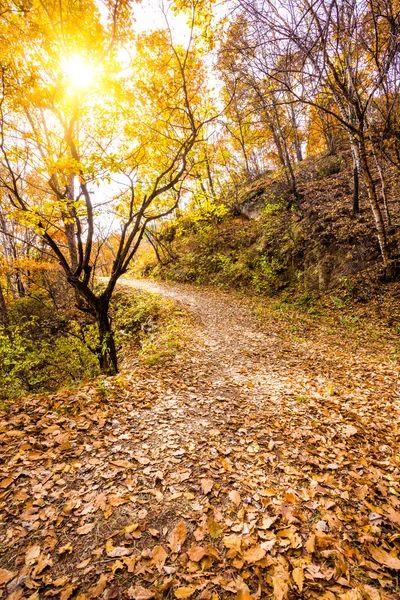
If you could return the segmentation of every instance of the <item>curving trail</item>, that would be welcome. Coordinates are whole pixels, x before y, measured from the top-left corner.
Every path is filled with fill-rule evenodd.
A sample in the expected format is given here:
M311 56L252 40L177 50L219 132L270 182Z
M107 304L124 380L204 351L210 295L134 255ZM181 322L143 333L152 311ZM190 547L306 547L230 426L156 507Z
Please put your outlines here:
M121 375L99 384L23 401L0 421L0 444L4 481L0 475L0 548L0 597L32 598L32 588L45 597L76 598L132 598L138 600L172 598L257 600L261 599L390 600L398 598L400 562L400 462L397 455L400 432L399 374L395 361L372 352L367 345L349 346L349 339L332 334L324 324L302 337L269 315L257 319L257 306L249 300L216 291L126 279L121 284L162 295L181 303L190 313L183 346L172 360L161 366L146 367L127 355Z

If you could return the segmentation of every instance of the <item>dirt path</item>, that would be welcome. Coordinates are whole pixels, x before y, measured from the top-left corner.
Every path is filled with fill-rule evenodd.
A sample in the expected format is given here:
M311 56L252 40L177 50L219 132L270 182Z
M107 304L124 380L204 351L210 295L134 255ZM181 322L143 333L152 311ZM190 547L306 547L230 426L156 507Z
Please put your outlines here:
M339 338L301 340L286 338L273 320L261 322L252 313L248 302L218 292L125 279L123 284L179 300L194 315L183 350L167 366L150 368L136 363L118 377L73 393L55 394L46 409L43 398L31 399L2 420L0 430L4 462L1 544L5 549L0 558L0 579L11 599L52 597L69 598L198 598L202 600L268 598L316 598L353 600L399 598L400 543L399 432L398 374L393 362L380 360L364 349L352 355Z

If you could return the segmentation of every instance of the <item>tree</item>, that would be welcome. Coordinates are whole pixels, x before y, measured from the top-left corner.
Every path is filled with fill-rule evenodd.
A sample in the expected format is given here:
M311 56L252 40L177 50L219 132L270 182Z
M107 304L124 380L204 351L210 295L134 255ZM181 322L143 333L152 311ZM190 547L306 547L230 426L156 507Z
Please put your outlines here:
M362 173L372 211L384 269L389 279L393 274L393 265L390 254L386 229L372 173L368 148L368 113L396 59L400 46L400 13L394 9L393 0L320 0L316 2L289 0L285 2L249 0L240 0L240 5L251 15L254 29L258 35L258 43L265 56L270 48L278 47L281 55L289 57L296 56L296 61L275 61L269 67L269 76L292 93L300 101L309 106L314 106L330 115L345 128L349 137L354 163L354 180L357 187L358 172ZM292 71L296 85L286 83L288 70ZM358 211L358 193L354 194L354 210ZM323 94L327 95L327 101L321 101Z
M97 351L102 372L109 375L117 372L117 358L109 312L110 301L117 281L127 270L149 224L170 214L177 205L189 166L188 158L196 145L202 141L202 130L210 118L211 104L207 101L205 71L200 53L196 53L196 2L191 5L188 43L186 48L175 44L167 22L164 30L136 35L131 27L131 10L125 2L108 3L107 23L101 16L94 1L88 0L71 4L66 0L41 2L33 0L27 8L16 8L12 2L5 7L6 27L2 34L7 40L0 57L1 92L0 111L0 183L10 216L32 229L45 243L59 263L66 279L77 294L80 308L94 316L100 336ZM98 223L112 223L112 228L119 231L111 273L103 291L96 291L94 280L95 259L98 254Z

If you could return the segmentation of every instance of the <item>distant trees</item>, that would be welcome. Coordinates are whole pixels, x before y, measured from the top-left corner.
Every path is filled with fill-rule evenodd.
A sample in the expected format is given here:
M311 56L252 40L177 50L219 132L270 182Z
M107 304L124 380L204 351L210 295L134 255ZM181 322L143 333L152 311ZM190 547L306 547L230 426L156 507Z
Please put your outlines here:
M346 132L353 157L353 177L354 181L353 212L359 211L359 177L362 176L368 195L385 272L390 278L393 266L387 235L388 211L382 209L374 175L375 162L373 157L377 147L377 140L373 138L372 123L376 117L381 123L380 153L395 161L397 149L394 113L399 102L398 74L400 41L400 11L396 0L318 0L312 3L307 0L237 0L238 13L228 32L221 52L225 55L222 69L223 73L230 69L232 81L236 77L242 87L252 88L259 101L258 108L254 97L251 101L258 115L265 114L281 164L285 166L295 195L296 183L291 162L302 159L302 131L310 117L318 118L330 152L335 150L334 128L338 126Z
M76 292L80 308L93 316L98 326L99 339L97 351L102 372L108 374L117 373L117 357L109 314L110 300L119 277L126 271L150 223L171 213L179 201L183 181L190 170L189 155L201 140L203 127L210 119L211 110L201 53L196 52L196 2L186 9L190 15L189 40L186 48L174 44L170 28L136 36L131 26L129 5L123 2L109 3L106 24L92 0L76 3L48 1L45 5L34 0L27 10L12 3L5 5L3 15L6 25L1 34L0 77L0 187L6 218L20 223L44 244L60 265L66 279ZM98 254L102 223L119 232L114 238L111 274L103 292L95 292L93 272ZM134 47L134 56L126 65L121 55L128 56Z

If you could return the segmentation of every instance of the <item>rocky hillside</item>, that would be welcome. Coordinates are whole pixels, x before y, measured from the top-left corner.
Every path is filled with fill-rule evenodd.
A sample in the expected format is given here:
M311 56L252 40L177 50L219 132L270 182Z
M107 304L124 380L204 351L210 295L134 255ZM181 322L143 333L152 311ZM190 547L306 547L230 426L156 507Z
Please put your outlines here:
M273 294L282 289L295 288L303 293L321 293L342 287L354 294L375 285L381 274L379 250L373 219L366 192L362 184L360 190L360 213L352 214L352 184L351 161L349 154L344 152L336 156L322 156L305 160L297 165L296 171L299 199L294 203L283 173L278 171L270 172L252 181L244 183L239 189L226 194L223 203L228 209L223 217L202 216L195 212L188 212L175 221L164 225L159 237L159 261L149 246L141 255L135 266L136 272L172 280L215 284L221 287L250 288L264 294ZM385 172L389 210L392 224L388 229L391 246L395 253L399 245L400 227L400 204L397 197L398 179L395 172Z

